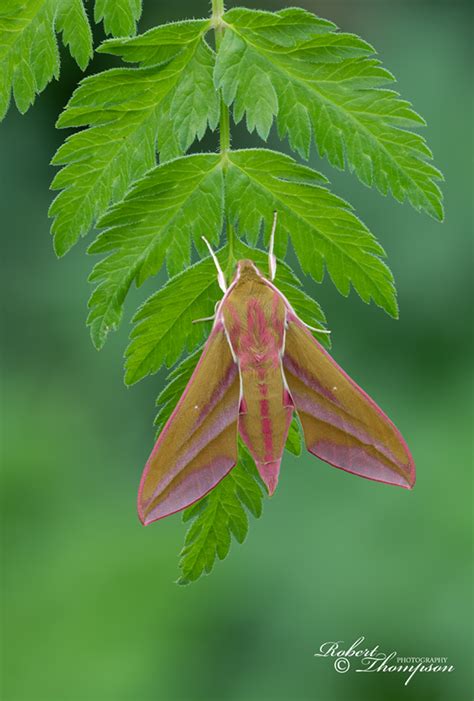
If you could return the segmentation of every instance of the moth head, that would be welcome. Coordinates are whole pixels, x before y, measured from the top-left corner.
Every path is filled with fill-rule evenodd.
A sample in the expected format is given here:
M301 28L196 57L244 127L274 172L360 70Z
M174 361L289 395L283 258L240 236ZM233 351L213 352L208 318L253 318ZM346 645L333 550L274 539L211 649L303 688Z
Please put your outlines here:
M237 267L237 275L239 279L244 278L248 278L257 276L260 278L262 277L261 273L252 261L248 259L243 259L238 262Z

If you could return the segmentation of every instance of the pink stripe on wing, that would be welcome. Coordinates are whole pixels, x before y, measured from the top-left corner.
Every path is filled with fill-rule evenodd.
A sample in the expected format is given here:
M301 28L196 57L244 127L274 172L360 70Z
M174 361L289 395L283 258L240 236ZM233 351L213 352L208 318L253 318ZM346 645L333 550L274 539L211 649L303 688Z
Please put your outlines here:
M147 504L154 500L186 467L203 449L207 445L213 441L235 421L237 413L236 407L230 406L216 418L214 422L193 441L192 438L187 441L188 449L179 458L163 479L158 482L152 496Z
M358 476L368 479L402 487L407 489L411 489L413 485L404 477L388 467L384 466L375 458L367 454L363 449L356 447L351 447L335 446L330 441L319 440L316 446L307 448L312 453L332 466ZM344 467L339 463L344 462Z
M191 432L194 433L204 421L209 414L222 399L238 374L238 369L236 365L232 363L221 382L217 385L209 399L202 408L196 421Z
M374 447L383 456L395 464L405 467L405 465L401 464L388 446L375 439L369 432L351 422L352 417L349 414L347 419L319 405L310 398L294 392L293 398L299 410L303 411L308 414L329 425L337 427L344 433L353 438L362 444Z
M337 397L326 387L317 380L313 375L308 372L295 361L286 353L285 353L283 358L285 369L295 376L303 381L305 385L322 395L339 406L340 403Z
M234 466L234 461L226 456L216 456L211 463L205 467L199 475L193 473L184 476L181 482L158 504L143 518L144 526L159 519L177 512L191 505L208 494L230 471Z

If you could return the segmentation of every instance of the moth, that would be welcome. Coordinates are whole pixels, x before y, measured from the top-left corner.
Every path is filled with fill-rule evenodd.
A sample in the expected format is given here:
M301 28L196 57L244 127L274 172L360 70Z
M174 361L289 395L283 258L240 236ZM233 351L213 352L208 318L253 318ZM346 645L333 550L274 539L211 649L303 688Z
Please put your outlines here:
M207 243L216 266L223 297L217 305L212 330L188 385L157 440L143 472L138 495L138 511L141 522L145 525L186 508L204 496L218 484L236 464L238 456L238 433L247 446L270 496L277 486L282 456L293 414L297 413L302 426L307 450L329 464L362 477L411 489L415 481L415 468L412 456L401 434L380 408L338 365L298 317L289 302L275 285L276 259L273 250L276 221L275 217L270 238L269 259L269 276L265 277L250 260L239 260L233 280L228 287L216 256Z

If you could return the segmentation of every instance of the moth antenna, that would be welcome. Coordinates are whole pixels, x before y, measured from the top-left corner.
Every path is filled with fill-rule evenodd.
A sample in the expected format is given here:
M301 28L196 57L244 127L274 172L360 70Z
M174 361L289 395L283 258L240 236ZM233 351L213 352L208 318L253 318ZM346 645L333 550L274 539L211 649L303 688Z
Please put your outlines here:
M218 260L210 244L204 236L200 237L202 238L208 248L217 270L218 274L218 283L221 290L226 294L227 288L225 277Z
M278 212L274 211L273 221L269 244L269 251L268 255L269 259L269 272L271 281L273 281L276 275L276 268L277 266L276 257L274 253L274 243L275 233L277 221Z

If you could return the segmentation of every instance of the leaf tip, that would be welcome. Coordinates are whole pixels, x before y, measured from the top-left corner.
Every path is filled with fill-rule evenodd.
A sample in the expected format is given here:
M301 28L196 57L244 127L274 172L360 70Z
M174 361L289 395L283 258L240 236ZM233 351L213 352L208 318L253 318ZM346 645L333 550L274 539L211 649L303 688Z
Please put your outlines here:
M58 232L53 233L53 247L55 255L59 259L63 258L70 249L71 247Z

